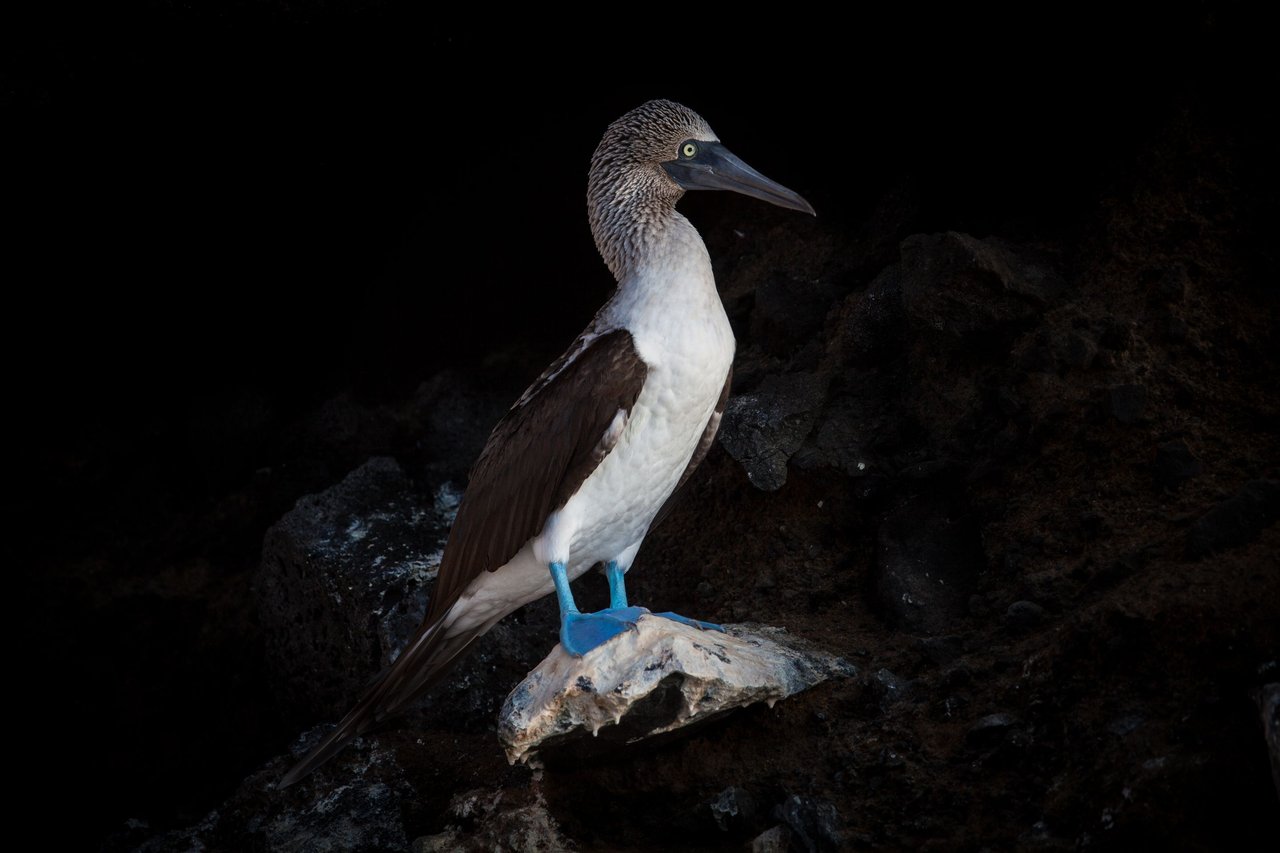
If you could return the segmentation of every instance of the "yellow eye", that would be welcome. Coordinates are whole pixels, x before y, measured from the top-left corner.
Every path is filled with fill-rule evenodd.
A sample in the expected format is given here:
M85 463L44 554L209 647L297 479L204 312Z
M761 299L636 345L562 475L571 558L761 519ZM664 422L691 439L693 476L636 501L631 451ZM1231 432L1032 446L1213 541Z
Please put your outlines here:
M698 149L695 143L691 142L687 142L682 145L681 152L685 158L693 158L698 153Z

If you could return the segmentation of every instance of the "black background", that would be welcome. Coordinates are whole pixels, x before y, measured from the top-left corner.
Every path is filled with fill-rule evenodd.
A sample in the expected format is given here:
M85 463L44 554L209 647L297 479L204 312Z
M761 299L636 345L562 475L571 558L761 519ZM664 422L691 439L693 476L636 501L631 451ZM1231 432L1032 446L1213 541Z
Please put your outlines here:
M1066 222L1172 99L1210 91L1226 116L1256 106L1248 22L1208 10L1123 19L1075 7L1011 16L853 11L849 23L735 19L731 28L694 11L621 29L593 21L535 22L526 36L493 35L487 25L441 22L407 4L217 4L161 4L53 25L18 48L5 93L23 109L14 129L33 143L18 162L17 250L36 250L21 276L32 320L48 337L39 359L49 367L76 355L66 377L78 395L108 387L150 397L179 378L297 384L301 357L313 379L337 374L373 385L490 348L492 339L551 325L554 336L572 332L607 292L611 282L596 258L582 212L586 164L604 125L650 97L671 97L702 111L730 147L771 176L813 197L824 219L858 221L884 187L908 174L923 188L928 225L985 231L1009 221ZM479 311L492 315L482 334L469 319Z

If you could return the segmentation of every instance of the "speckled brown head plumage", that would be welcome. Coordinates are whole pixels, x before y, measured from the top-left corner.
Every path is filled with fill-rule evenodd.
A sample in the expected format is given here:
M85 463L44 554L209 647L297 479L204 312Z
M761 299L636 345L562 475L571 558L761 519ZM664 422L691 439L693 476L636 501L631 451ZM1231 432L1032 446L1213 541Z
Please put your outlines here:
M791 209L814 213L813 208L801 196L760 174L723 147L707 122L693 110L668 100L652 100L625 114L608 127L592 158L588 184L588 206L591 228L598 248L607 265L620 281L634 268L650 244L671 224L684 221L673 209L686 189L732 190Z
M678 157L681 144L690 139L709 142L719 141L708 123L693 110L670 100L652 100L630 111L609 125L592 158L588 184L588 209L591 228L599 251L612 272L620 279L630 264L630 257L644 241L646 231L660 227L663 219L671 213L685 191L660 165Z

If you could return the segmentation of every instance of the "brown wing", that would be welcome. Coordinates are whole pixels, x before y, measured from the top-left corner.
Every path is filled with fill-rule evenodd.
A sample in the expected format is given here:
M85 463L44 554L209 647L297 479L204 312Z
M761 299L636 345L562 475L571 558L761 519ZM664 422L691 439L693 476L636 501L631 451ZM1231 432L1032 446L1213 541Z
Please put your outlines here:
M725 381L715 409L705 427L704 432L696 448L671 495L666 500L650 525L649 529L656 527L666 516L673 506L673 502L683 486L710 450L719 427L729 396L733 373L731 367Z
M573 495L611 447L600 443L619 410L631 412L648 372L629 331L622 329L600 335L584 334L543 375L496 426L472 471L446 546L426 624L443 615L476 576L503 566L533 537L539 533L547 517Z

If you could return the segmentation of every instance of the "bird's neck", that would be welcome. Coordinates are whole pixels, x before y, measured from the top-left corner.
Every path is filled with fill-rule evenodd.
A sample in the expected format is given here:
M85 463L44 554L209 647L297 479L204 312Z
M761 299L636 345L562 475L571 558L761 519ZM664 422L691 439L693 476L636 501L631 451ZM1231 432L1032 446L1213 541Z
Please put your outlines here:
M654 341L670 341L673 322L695 334L702 323L727 327L705 243L693 225L674 208L682 193L672 185L639 171L618 171L606 177L593 173L588 199L590 223L597 247L618 282L618 289L597 318L610 326L654 332Z
M668 298L679 299L683 291L695 291L714 295L716 290L707 249L699 233L688 219L673 209L658 227L647 228L635 237L631 245L639 250L629 252L616 271L619 290L637 286L644 286L663 291Z
M707 250L697 231L687 219L674 211L663 229L647 231L643 236L644 250L626 263L616 291L596 318L604 327L629 329L641 355L651 370L684 356L702 359L709 341L714 343L714 353L733 352L732 333L717 290Z
M701 240L686 219L675 211L675 206L683 192L669 182L660 180L651 170L633 165L619 168L593 168L588 185L588 215L594 241L604 261L620 284L631 278L656 252L660 252L673 236L678 238L681 230L687 228L701 246Z
M591 226L597 249L616 279L620 291L647 282L661 288L663 277L670 280L670 287L677 288L690 283L690 277L701 279L715 291L707 251L699 233L685 217L676 211L674 201L660 198L648 198L591 208Z

